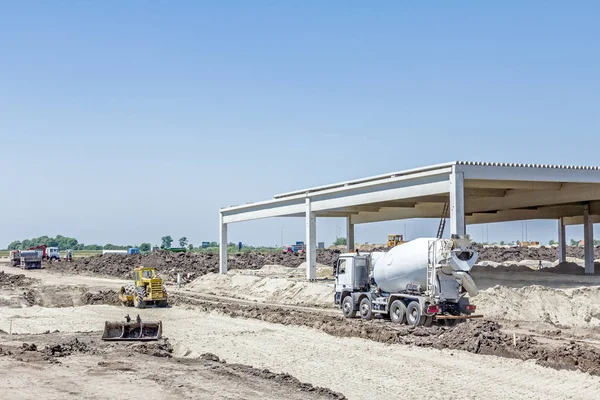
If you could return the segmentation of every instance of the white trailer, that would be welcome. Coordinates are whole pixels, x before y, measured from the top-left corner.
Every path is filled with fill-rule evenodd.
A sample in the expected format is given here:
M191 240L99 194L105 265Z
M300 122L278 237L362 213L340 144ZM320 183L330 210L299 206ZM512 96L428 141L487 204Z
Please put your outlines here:
M465 319L483 317L472 313L477 308L469 302L469 298L477 295L478 291L469 273L477 258L477 252L471 249L469 236L453 236L451 240L422 238L398 245L386 253L376 252L368 254L348 253L340 255L336 268L335 303L339 305L346 318L354 318L358 312L363 319L369 320L378 315L398 323L407 323L412 326L423 325L431 325L435 320L450 325Z

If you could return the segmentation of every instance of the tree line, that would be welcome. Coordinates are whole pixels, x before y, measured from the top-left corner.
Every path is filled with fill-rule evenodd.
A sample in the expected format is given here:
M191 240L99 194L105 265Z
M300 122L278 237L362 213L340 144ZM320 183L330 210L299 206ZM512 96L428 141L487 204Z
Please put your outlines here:
M57 247L62 250L72 249L73 250L126 250L132 247L138 247L142 251L151 251L151 243L143 243L138 246L106 244L104 245L80 243L77 239L60 235L55 237L42 236L35 238L14 241L9 244L7 248L9 250L25 250L34 247L44 245L48 247Z

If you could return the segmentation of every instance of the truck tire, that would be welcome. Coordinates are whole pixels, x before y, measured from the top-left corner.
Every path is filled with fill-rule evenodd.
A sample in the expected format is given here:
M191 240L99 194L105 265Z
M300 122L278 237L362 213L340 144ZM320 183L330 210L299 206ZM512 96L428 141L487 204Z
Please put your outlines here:
M411 301L406 310L406 317L407 323L411 326L417 326L421 325L425 322L425 318L422 314L422 311L419 302L415 301Z
M372 320L373 318L372 307L371 302L369 298L366 297L361 300L359 308L361 317L365 320Z
M342 311L345 318L355 318L357 312L354 307L354 303L353 301L352 296L349 295L345 297L344 298L342 302Z
M136 308L140 308L141 309L145 308L145 303L143 299L145 294L145 291L143 287L139 287L134 294L134 304Z
M391 303L390 309L390 316L392 322L401 324L405 323L406 319L406 307L404 303L400 300L396 300Z

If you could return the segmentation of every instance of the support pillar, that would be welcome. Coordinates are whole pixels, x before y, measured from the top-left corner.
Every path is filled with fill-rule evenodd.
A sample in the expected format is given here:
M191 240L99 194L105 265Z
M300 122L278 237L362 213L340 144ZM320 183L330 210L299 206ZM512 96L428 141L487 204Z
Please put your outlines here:
M307 197L306 200L306 244L305 242L306 250L306 276L308 280L312 280L316 279L316 217L314 212L312 212L311 199Z
M222 213L219 213L220 225L220 231L219 254L220 254L219 261L219 271L222 275L227 273L227 249L228 245L227 232L227 224L223 223L223 217Z
M589 205L584 205L584 243L585 265L585 274L594 275L594 255L593 232L593 222L591 217L589 213Z
M567 253L566 252L566 235L565 231L564 218L560 217L558 221L558 259L559 263L566 262Z
M346 217L346 239L347 243L346 248L347 252L354 250L355 243L354 230L354 224L351 223L351 216Z
M462 235L466 234L466 229L464 207L464 176L463 172L456 171L455 167L453 167L450 177L450 216L451 234L457 234Z

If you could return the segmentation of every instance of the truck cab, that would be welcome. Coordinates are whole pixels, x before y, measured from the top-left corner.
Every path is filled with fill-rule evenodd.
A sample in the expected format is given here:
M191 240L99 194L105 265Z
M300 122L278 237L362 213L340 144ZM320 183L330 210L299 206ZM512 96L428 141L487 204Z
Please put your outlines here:
M370 255L362 255L355 253L345 253L340 255L336 264L334 271L336 277L335 288L335 303L340 304L341 299L350 293L357 292L365 292L369 290Z
M47 247L46 251L48 260L53 261L59 261L60 259L60 252L58 247Z

